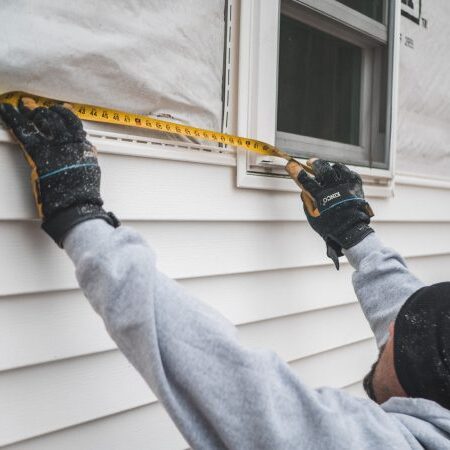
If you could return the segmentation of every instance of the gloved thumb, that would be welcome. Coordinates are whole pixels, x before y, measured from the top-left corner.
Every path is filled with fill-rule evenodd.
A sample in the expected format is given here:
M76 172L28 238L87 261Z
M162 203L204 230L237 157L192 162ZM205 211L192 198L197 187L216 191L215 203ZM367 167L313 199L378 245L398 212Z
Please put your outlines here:
M314 217L318 217L320 214L319 210L318 210L314 201L310 194L306 190L302 190L301 193L301 200L302 200L305 211L309 216Z
M285 168L286 171L295 182L302 188L298 180L298 176L301 171L302 170L303 170L302 166L296 160L292 159L290 159L286 165Z
M291 177L301 189L301 197L306 213L313 217L319 216L319 212L315 204L314 198L310 190L314 191L316 187L314 179L307 174L302 165L295 160L291 158L288 162L285 167L285 169Z

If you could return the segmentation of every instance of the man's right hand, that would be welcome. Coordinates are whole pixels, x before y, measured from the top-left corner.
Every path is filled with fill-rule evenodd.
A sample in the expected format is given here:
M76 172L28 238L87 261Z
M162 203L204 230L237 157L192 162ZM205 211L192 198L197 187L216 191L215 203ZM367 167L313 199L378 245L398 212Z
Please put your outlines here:
M291 160L286 166L286 170L302 189L301 196L308 221L314 230L325 240L327 247L327 254L333 261L338 270L339 266L338 256L342 256L342 249L348 249L357 244L374 230L368 225L373 214L369 204L365 201L361 177L340 162L332 166L324 160L315 159L308 162L314 173L315 177L311 177L295 160Z
M60 247L67 232L79 222L100 217L115 227L119 224L117 220L111 213L107 213L102 209L103 202L100 196L100 171L95 147L88 141L82 123L74 113L62 105L34 108L34 102L29 99L24 99L20 102L18 110L8 104L0 104L0 116L18 141L32 170L31 175L32 186L39 215L43 220L42 227ZM24 101L29 107L25 106Z

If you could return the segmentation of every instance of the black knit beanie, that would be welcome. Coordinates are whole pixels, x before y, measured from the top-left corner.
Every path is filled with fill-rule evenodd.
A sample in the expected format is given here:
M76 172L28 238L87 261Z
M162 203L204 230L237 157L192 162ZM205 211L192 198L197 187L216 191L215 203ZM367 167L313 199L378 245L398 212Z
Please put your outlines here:
M402 307L395 321L394 336L394 362L397 375L401 385L409 397L422 398L432 400L450 410L450 282L444 282L421 288L410 297Z

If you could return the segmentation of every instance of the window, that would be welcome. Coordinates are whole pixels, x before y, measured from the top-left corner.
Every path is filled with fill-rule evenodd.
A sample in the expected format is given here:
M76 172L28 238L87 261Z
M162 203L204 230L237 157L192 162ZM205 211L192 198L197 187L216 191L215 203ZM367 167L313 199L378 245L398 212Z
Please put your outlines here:
M359 135L360 113L362 49L356 45L323 32L282 14L280 28L277 129L281 132L312 137L359 146Z
M383 18L384 16L383 12L385 0L336 0L343 4L379 22L383 22Z
M251 0L242 4L239 82L240 82L239 105L239 132L272 143L299 159L317 156L334 161L339 161L361 167L360 172L386 179L390 178L392 147L393 142L391 130L393 101L394 47L398 9L392 0L273 0L259 3ZM280 166L284 163L277 158L246 155L245 160L245 175L265 175L279 178L283 173ZM246 185L244 174L239 168L244 158L241 154L238 166L241 187ZM264 182L269 187L279 186L281 182ZM247 89L248 93L242 91L242 82ZM245 81L245 70L251 73ZM249 185L261 184L259 180Z

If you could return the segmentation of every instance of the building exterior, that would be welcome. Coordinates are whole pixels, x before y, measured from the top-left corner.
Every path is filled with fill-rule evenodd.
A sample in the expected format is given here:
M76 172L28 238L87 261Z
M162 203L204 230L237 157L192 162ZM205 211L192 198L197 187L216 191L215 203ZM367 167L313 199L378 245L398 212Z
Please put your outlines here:
M428 283L449 280L450 250L450 158L449 154L450 88L445 53L450 37L446 27L450 6L445 0L372 1L318 0L141 1L129 2L126 12L114 2L76 2L76 6L45 0L38 11L31 0L22 0L0 8L7 35L0 51L5 67L0 74L0 90L22 90L53 97L166 116L180 122L237 133L280 145L301 157L316 155L353 164L364 175L368 199L375 211L374 226L383 241L401 251L413 271ZM361 381L377 354L372 334L358 306L351 284L351 268L344 260L338 273L324 254L324 242L309 229L294 182L282 177L281 161L196 142L89 124L90 139L98 147L103 175L102 191L107 207L146 237L159 256L159 267L236 324L245 345L275 349L305 381L314 386L334 386L362 396ZM40 231L29 187L28 167L6 131L0 128L0 191L4 200L0 206L0 447L10 450L77 450L186 449L186 444L143 381L116 348L78 287L69 258Z

